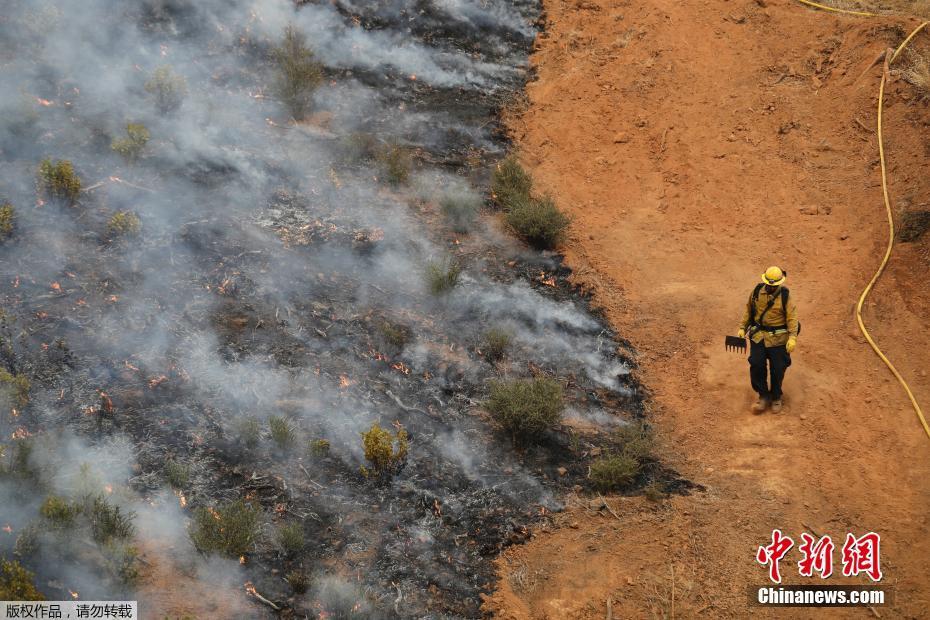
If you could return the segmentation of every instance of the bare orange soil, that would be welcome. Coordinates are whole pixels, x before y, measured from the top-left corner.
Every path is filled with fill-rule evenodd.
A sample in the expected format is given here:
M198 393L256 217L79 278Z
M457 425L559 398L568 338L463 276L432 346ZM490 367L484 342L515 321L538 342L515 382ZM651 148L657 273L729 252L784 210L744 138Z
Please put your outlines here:
M748 605L747 586L766 584L766 571L755 562L755 551L778 527L797 541L804 530L833 535L836 567L846 532L882 534L883 583L896 594L892 604L875 610L881 617L930 618L930 549L928 543L930 444L900 387L859 335L854 318L854 303L879 263L887 237L874 128L880 65L869 67L886 47L898 44L917 22L903 17L856 18L816 12L788 0L546 0L547 27L532 58L539 76L528 88L529 105L508 120L520 154L538 182L575 219L565 251L579 281L591 287L617 329L633 343L666 462L707 490L656 504L639 497L608 497L616 517L587 498L570 498L570 508L525 546L512 548L499 560L500 582L484 608L499 618L596 618L615 617L820 617L815 609L764 610ZM786 382L786 411L753 417L745 357L724 351L722 336L735 333L744 302L762 270L771 263L786 267L804 327ZM930 409L930 267L927 234L922 242L900 245L865 309L865 319L876 339L904 373L925 409ZM893 206L898 210L927 203L930 111L915 89L893 72L886 101L886 134ZM781 565L787 583L799 583L797 545ZM873 617L869 610L833 611L834 617ZM835 576L825 583L870 583ZM930 47L930 33L915 39L917 47Z

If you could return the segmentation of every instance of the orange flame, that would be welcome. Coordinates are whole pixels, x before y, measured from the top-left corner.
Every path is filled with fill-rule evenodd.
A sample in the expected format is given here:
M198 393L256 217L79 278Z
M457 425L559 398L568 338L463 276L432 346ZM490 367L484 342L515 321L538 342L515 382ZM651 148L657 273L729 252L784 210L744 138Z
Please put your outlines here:
M539 276L538 281L543 284L550 287L556 287L557 285L556 281L554 276L549 276L543 271L541 271Z
M401 372L406 375L410 375L410 369L401 362L397 362L391 365L392 368Z
M253 595L257 594L256 588L255 588L251 581L244 583L244 588L248 593Z
M175 492L178 497L180 507L183 508L187 506L187 500L184 494L183 495L183 491L177 490Z
M46 107L52 106L54 105L54 101L44 99L37 97L36 100L39 105Z
M355 382L351 380L345 375L340 375L339 380L339 384L341 389L346 389Z
M57 282L52 282L50 286L52 290L56 291L57 292L61 292L61 285Z
M150 380L149 380L148 384L151 389L155 388L163 383L169 379L166 375L161 375Z
M239 558L239 564L241 565L245 565L246 563L246 557L243 555L242 554Z
M125 367L131 370L138 372L139 368L130 363L127 359L124 362Z
M28 438L33 435L28 430L23 427L14 430L11 436L12 439L17 440Z
M79 597L79 593L75 591L71 591L69 588L69 593L73 599L78 599Z
M13 533L13 529L9 524L5 524L2 529L3 529L3 531L9 534Z
M113 493L113 489L112 485L108 484L104 485L104 487L107 494L111 494Z

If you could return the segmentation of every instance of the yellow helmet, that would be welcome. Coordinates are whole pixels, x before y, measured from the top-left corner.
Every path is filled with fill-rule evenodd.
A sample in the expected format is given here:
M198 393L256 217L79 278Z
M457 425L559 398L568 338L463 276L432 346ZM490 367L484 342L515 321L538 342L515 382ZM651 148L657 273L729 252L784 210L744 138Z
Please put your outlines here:
M776 266L770 266L762 276L762 282L767 285L772 286L781 286L785 281L787 274L780 268Z

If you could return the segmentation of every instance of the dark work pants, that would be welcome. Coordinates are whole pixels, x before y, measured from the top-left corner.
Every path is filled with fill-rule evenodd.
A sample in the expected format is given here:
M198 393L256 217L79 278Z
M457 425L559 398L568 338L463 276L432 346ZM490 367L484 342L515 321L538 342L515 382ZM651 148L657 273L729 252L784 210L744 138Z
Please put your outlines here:
M750 341L750 354L748 360L750 364L750 376L752 388L764 399L777 400L782 398L782 384L786 369L791 365L791 360L785 346L765 347L763 343L757 343Z

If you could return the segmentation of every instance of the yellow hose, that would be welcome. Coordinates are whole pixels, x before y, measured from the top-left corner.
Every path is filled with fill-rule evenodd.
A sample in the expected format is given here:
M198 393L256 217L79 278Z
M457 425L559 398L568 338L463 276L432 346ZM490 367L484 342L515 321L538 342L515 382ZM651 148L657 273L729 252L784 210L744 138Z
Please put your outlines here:
M801 3L821 10L838 13L858 16L873 17L878 16L878 14L869 12L857 11L850 10L833 7L817 3L810 0L797 0Z
M885 87L888 73L884 71L881 79L877 107L877 136L880 158L883 198L889 226L888 244L882 261L878 269L860 296L856 308L856 318L861 331L872 348L893 374L904 389L926 433L930 438L930 427L910 387L897 369L876 344L865 326L861 313L865 300L886 267L893 249L895 232L893 214L889 197L885 153L883 142L883 103ZM923 22L909 34L907 38L897 47L892 56L887 62L886 67L895 61L900 53L914 37L929 23Z
M883 198L886 210L889 228L888 244L884 256L878 269L861 294L856 307L856 317L860 330L871 347L893 374L905 391L913 407L926 434L930 438L930 427L911 389L901 374L873 340L864 323L862 316L862 308L867 297L884 271L890 258L894 244L895 231L893 214L888 191L887 171L883 138L883 108L884 92L888 73L886 69L881 79L877 105L877 140L879 149ZM892 64L915 36L927 26L929 22L923 22L911 32L895 50L891 58L886 60L886 68ZM827 11L852 15L873 17L878 15L873 13L853 11L826 6L807 0L798 0L800 3Z

